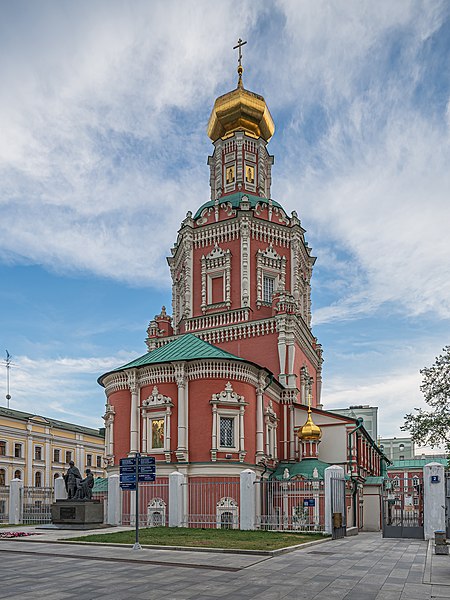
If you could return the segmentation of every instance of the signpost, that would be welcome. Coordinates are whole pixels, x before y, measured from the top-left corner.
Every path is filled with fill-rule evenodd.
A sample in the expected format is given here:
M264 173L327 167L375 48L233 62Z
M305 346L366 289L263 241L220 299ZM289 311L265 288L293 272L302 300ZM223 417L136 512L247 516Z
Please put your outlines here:
M120 488L126 490L135 491L136 495L135 516L136 533L135 538L135 543L132 550L140 550L141 546L139 542L139 482L151 482L156 480L156 473L155 458L147 456L142 457L140 453L136 453L135 457L120 459Z

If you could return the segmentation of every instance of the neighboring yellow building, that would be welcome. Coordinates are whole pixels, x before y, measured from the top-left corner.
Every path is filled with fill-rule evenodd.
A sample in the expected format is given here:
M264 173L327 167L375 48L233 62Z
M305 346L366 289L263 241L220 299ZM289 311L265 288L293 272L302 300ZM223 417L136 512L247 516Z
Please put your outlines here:
M68 461L73 460L82 474L88 466L95 477L104 476L104 429L97 430L25 412L0 407L0 487L8 485L12 478L21 478L25 486L44 487L53 487L53 480L63 474L68 467Z

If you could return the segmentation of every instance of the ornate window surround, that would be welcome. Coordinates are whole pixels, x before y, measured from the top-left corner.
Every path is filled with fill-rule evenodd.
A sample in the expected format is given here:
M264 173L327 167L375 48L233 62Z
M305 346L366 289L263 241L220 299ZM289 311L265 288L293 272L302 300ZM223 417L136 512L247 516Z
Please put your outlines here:
M244 432L244 418L245 408L248 404L243 397L234 392L232 385L229 381L225 386L225 389L219 393L213 394L210 403L212 407L213 416L211 458L212 462L217 461L217 452L224 452L239 455L239 461L243 462L246 454ZM234 419L233 427L234 443L233 447L225 447L220 446L220 420L222 417Z
M274 292L279 291L285 291L286 275L286 257L278 255L271 243L264 251L258 250L256 254L256 265L257 271L256 275L257 281L257 295L256 304L259 309L263 304L267 305L268 303L264 301L264 289L263 282L265 277L275 278Z
M272 402L270 399L269 403L264 412L265 422L266 448L266 455L270 458L274 460L278 460L277 443L277 424L279 420L273 408Z
M223 276L223 302L219 304L231 308L231 251L228 249L224 250L216 244L210 253L201 257L201 306L203 314L212 306L217 306L212 304L212 278Z
M152 391L148 398L142 401L141 410L143 419L142 436L142 451L154 454L164 454L166 462L170 462L171 456L171 450L170 446L171 436L171 421L172 409L174 405L170 398L159 393L158 389L155 385ZM152 448L152 420L164 419L164 439L163 448Z
M216 509L216 527L221 530L222 526L222 515L228 513L232 514L232 520L230 524L232 529L239 529L239 508L237 502L233 498L229 497L223 497L217 502Z
M155 497L148 503L147 508L147 527L166 526L166 504L162 498ZM155 524L154 517L158 513L161 517L161 522L157 525Z

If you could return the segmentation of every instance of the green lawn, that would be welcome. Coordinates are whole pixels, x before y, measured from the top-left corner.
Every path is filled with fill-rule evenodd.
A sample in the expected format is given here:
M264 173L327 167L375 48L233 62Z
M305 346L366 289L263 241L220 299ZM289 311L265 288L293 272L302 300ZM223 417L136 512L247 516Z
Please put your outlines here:
M273 550L324 538L323 533L293 533L212 529L178 528L155 527L151 528L139 529L139 542L144 545L158 545L218 548L256 550ZM75 538L76 541L127 544L133 544L135 540L135 530L104 534L96 534Z

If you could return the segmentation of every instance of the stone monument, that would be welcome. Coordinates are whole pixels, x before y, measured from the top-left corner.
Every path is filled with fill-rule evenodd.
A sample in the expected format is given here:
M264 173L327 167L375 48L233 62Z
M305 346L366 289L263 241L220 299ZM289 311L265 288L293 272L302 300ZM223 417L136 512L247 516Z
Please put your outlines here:
M88 467L85 471L86 477L83 479L79 470L75 465L73 461L70 461L68 470L64 476L65 485L67 494L67 499L57 499L51 506L52 522L56 527L64 529L91 529L103 526L103 504L98 500L92 500L92 490L94 486L94 478L92 472Z

